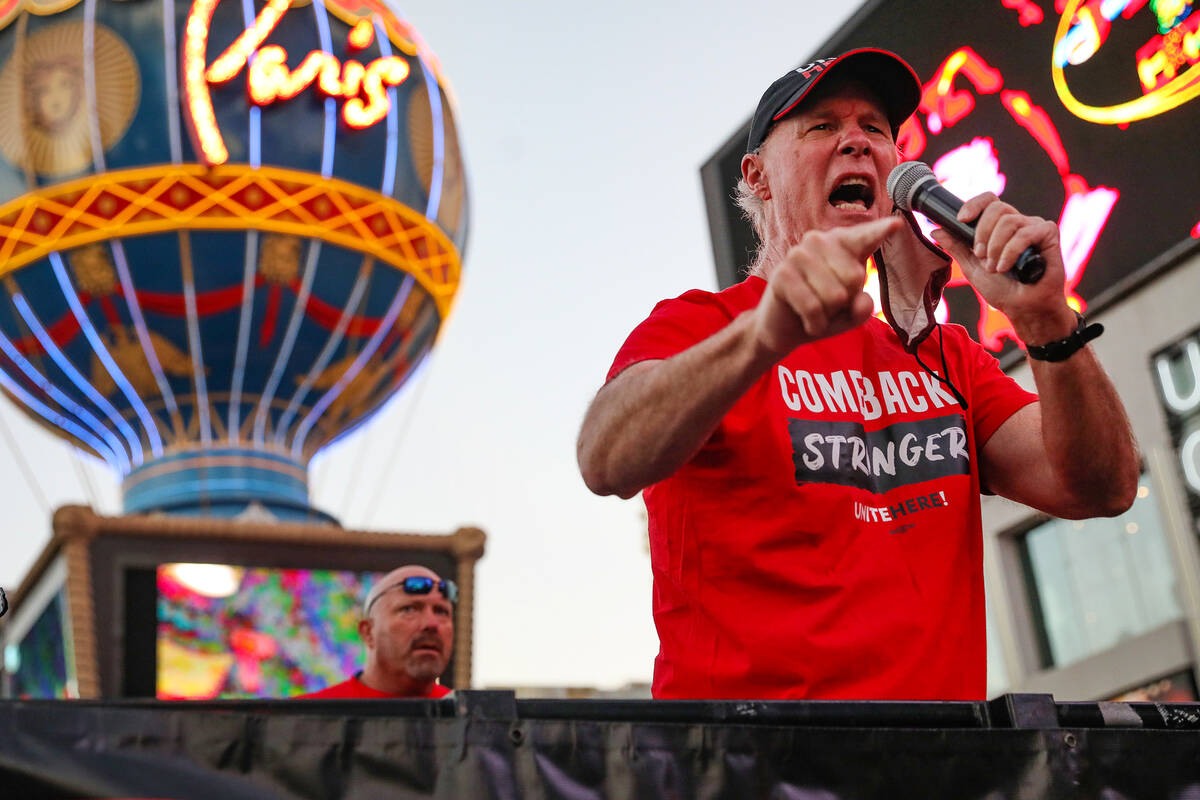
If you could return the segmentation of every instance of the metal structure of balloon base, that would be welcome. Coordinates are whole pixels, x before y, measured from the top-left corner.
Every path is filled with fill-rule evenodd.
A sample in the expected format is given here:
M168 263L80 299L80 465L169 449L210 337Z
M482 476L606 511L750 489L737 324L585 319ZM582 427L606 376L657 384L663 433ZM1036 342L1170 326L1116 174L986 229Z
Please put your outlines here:
M12 610L0 623L0 651L5 655L0 676L0 697L33 698L281 699L340 682L361 668L363 651L357 630L364 598L373 582L402 564L421 564L459 584L453 655L440 679L445 686L467 688L471 685L475 562L482 557L487 536L475 527L444 534L352 531L325 524L250 521L158 513L107 517L81 506L65 506L54 514L52 539L11 599Z
M129 473L122 485L125 512L132 514L156 511L186 515L268 519L337 523L334 518L310 506L307 484L307 472L303 465L287 456L237 448L200 448L172 454L146 463Z

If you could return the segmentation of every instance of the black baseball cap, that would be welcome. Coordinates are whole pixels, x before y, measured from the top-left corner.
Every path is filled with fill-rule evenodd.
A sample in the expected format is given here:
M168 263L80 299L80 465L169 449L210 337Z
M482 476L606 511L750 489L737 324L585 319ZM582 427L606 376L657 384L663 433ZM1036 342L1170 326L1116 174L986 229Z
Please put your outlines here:
M797 109L801 102L818 83L830 74L855 77L878 93L883 99L894 137L901 125L918 107L921 94L921 83L912 67L894 53L877 48L859 48L835 57L820 59L790 71L773 83L763 95L752 119L746 152L753 153L762 145L773 125Z

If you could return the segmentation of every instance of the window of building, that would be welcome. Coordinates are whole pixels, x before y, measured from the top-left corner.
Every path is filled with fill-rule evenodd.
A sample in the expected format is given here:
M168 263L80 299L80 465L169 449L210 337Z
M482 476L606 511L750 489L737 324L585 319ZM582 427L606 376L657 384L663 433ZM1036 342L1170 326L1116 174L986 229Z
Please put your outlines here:
M1073 521L1054 519L1034 527L1022 537L1022 559L1041 647L1042 667L1069 665L1182 616L1176 590L1176 580L1158 506L1146 475L1142 476L1136 500L1130 510L1118 517Z

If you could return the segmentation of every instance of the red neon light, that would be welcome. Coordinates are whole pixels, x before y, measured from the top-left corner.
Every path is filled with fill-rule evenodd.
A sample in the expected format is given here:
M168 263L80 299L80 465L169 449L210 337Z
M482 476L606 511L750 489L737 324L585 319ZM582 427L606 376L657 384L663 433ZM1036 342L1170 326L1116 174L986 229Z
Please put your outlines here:
M1121 16L1126 19L1131 18L1149 2L1149 0L1128 0L1121 11ZM1066 8L1067 0L1056 0L1055 5L1056 13L1061 15ZM1072 23L1078 20L1073 18Z
M1069 171L1068 158L1056 128L1043 108L1032 103L1027 93L1015 91L1002 91L1001 102L1018 123L1029 132L1042 147L1054 163L1060 175L1066 175Z
M1014 120L1040 144L1062 178L1065 198L1058 222L1066 272L1066 303L1081 312L1087 303L1075 292L1098 240L1120 195L1117 188L1089 186L1083 177L1070 173L1068 155L1050 116L1023 91L1001 90L1004 77L966 46L953 52L923 87L921 107L928 132L935 134L963 118L975 108L975 94L1001 93L999 99ZM953 192L967 198L987 189L1001 194L1005 180L991 139L976 139L943 155L932 166L934 173ZM1003 348L1005 338L1019 344L1019 338L1005 314L990 306L976 293L980 311L976 329L981 344L993 351ZM926 147L926 133L915 115L901 128L898 138L904 158L916 158ZM949 286L969 285L958 264L953 264ZM953 81L961 72L971 84L958 90ZM1196 224L1191 234L1200 239L1200 223ZM942 306L937 314L945 315Z
M1044 18L1043 10L1037 5L1029 0L1002 0L1002 5L1006 8L1012 9L1018 12L1018 20L1021 26L1026 27L1033 25L1040 24Z
M897 145L903 160L910 160L917 159L925 149L927 140L923 129L914 116L910 116L900 127L897 137Z
M1137 70L1144 94L1149 94L1172 81L1179 73L1200 63L1200 12L1196 12L1165 34L1157 35L1136 51Z
M195 0L186 26L184 50L184 87L190 127L202 158L212 167L228 160L228 153L216 122L209 86L230 82L245 69L247 73L247 89L251 101L260 106L291 98L313 85L326 96L343 99L342 117L349 126L360 129L376 124L386 116L391 107L386 88L400 85L409 77L410 68L406 60L397 56L383 56L365 64L352 60L343 62L331 53L318 50L310 51L294 71L287 66L288 53L278 45L262 45L291 5L292 0L269 0L251 25L209 66L205 66L210 23L218 0ZM348 49L360 50L374 42L374 27L369 19L360 19L353 26L348 37Z
M1121 16L1126 19L1132 18L1134 14L1142 9L1150 0L1129 0L1122 12Z
M960 74L967 78L979 94L991 94L999 91L1003 84L1002 73L989 66L971 47L964 47L957 50L946 59L923 90L920 109L932 118L936 117L938 128L951 126L971 112L975 102L974 97L970 92L954 89L954 78ZM931 123L931 130L936 126Z
M1069 175L1064 179L1067 195L1059 221L1060 239L1067 279L1068 301L1077 298L1079 305L1071 304L1078 311L1083 311L1084 301L1076 295L1074 289L1078 284L1098 238L1120 194L1117 189L1102 186L1090 188L1085 179L1077 175Z

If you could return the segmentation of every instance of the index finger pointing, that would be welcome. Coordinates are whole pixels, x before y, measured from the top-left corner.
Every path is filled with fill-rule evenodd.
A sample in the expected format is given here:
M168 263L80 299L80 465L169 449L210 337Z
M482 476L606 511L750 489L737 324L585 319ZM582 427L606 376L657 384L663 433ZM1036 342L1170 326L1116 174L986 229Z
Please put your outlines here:
M841 229L840 233L844 246L858 258L864 260L873 253L887 236L900 229L905 223L901 217L897 216L883 218Z

